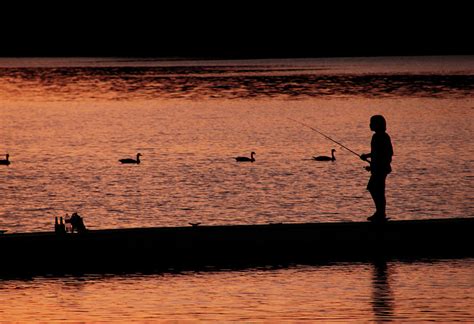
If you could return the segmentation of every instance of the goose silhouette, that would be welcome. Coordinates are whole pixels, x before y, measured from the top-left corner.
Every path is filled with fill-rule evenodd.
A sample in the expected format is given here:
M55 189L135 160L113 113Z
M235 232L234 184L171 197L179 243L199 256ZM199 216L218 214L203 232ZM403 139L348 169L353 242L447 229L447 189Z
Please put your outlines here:
M335 161L336 159L334 155L335 149L332 149L331 152L331 157L327 156L320 156L312 157L317 161Z
M1 159L0 161L0 165L10 165L9 156L9 154L6 154L6 159Z
M248 157L244 157L240 156L235 158L237 162L254 162L255 160L254 155L256 155L256 153L255 152L251 152L251 156L250 158Z
M141 153L137 153L136 158L136 160L130 158L122 159L118 160L123 164L140 164L140 156L142 156L142 154Z

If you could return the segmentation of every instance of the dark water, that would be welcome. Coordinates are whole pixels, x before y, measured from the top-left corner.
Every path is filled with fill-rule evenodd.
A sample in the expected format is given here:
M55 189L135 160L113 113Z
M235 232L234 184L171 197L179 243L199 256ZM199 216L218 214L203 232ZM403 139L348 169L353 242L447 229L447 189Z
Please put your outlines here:
M229 63L226 65L212 65L212 62L205 62L204 66L195 65L185 66L130 66L80 67L76 66L60 67L5 67L0 70L0 81L9 85L3 88L7 96L54 96L68 100L80 98L122 100L132 99L139 100L153 100L158 98L204 100L212 98L217 99L292 99L345 97L356 96L370 98L404 97L461 98L471 95L473 91L474 77L469 69L459 70L449 73L438 73L443 71L395 71L386 72L380 69L370 72L361 73L357 70L348 70L341 72L341 62L334 60L333 64L319 66L317 61L306 60L292 64L286 61L256 62L252 65ZM469 63L469 57L459 58ZM178 65L184 62L176 61Z
M54 217L78 211L90 228L161 226L187 226L188 222L208 224L247 224L277 222L361 221L373 212L372 202L365 188L368 176L358 157L287 118L307 122L359 153L370 151L369 117L375 113L386 116L395 151L393 170L387 181L388 214L394 219L474 217L473 175L474 57L394 57L374 58L226 61L78 58L0 59L0 154L10 153L11 165L0 167L0 228L12 232L52 230ZM0 280L0 321L111 321L193 319L224 321L378 321L469 320L473 318L474 275L472 259L417 262L390 261L385 265L344 263L340 264L205 272L33 278L29 280ZM256 163L238 165L233 157L250 153L256 151ZM118 158L133 157L138 152L143 153L141 165L120 165ZM315 155L326 155L336 148L336 162L318 163L310 158Z

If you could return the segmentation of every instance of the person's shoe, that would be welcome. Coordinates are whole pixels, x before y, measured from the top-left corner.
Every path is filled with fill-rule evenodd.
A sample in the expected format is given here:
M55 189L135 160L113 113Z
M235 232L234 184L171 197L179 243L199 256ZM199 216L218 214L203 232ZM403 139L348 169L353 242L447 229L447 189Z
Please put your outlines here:
M374 214L366 219L369 221L373 221L379 217L377 213L374 213Z
M384 222L388 220L388 219L390 219L385 216L386 215L382 216L376 213L375 214L367 218L368 221L375 222Z

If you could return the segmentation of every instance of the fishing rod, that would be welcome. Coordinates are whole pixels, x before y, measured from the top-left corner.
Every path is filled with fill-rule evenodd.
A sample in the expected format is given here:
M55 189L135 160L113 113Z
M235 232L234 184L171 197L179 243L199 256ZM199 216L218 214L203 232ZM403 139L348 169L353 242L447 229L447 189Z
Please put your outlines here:
M361 158L361 155L350 149L344 145L328 136L315 128L309 125L291 118L287 117L287 119L291 120L312 130L318 133L323 136L327 139L337 144L343 148L347 150L360 158ZM372 163L368 160L363 160L369 163Z

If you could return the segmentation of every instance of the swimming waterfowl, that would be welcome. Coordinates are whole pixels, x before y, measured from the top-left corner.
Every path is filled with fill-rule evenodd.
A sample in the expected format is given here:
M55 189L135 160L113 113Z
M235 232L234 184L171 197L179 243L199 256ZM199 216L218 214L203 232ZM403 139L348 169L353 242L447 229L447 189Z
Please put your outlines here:
M250 152L250 157L243 156L239 156L234 159L238 162L255 162L255 158L253 156L257 153L253 152L251 154Z
M334 155L335 149L332 149L331 152L331 157L327 156L322 156L312 157L317 161L335 161L336 159Z
M9 156L9 154L6 154L6 159L1 159L0 161L0 165L10 165Z
M123 164L140 164L140 160L139 157L143 155L141 153L137 153L136 160L130 158L122 159L118 160Z

